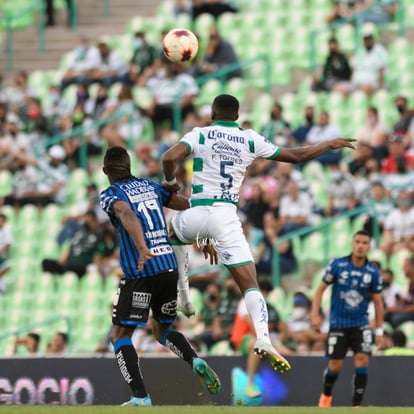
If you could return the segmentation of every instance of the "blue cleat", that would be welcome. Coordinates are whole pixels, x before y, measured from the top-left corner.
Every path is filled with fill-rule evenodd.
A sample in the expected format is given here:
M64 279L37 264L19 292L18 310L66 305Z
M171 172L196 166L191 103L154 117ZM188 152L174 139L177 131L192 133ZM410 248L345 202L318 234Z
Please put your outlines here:
M128 401L120 405L122 406L152 406L152 402L150 396L148 395L145 397L130 397L132 398Z
M221 388L221 384L220 380L217 375L209 366L206 361L200 358L193 358L193 372L198 375L200 379L203 383L207 389L210 394L216 394L220 392Z

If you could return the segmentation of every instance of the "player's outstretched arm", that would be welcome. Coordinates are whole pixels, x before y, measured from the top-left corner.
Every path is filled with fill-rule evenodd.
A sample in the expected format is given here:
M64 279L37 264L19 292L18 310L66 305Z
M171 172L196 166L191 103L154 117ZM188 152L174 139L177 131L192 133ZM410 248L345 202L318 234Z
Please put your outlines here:
M179 142L165 152L162 158L162 165L165 178L166 182L169 187L164 187L169 190L174 192L178 191L180 187L175 183L176 171L176 167L177 161L184 159L189 153L188 147L184 143Z
M173 193L171 196L170 203L169 201L168 208L170 208L176 210L185 210L189 208L190 208L189 199L185 196L181 194Z
M139 255L139 262L137 267L138 271L142 270L144 266L146 261L153 257L151 252L146 245L145 240L143 234L141 225L133 210L130 207L125 201L120 200L115 202L113 206L114 213L118 217L126 231L128 232L132 239L138 251Z
M313 145L294 148L281 148L280 151L274 160L285 162L292 163L300 163L311 160L318 157L326 152L339 149L346 148L355 149L355 146L352 144L357 140L350 138L337 138L330 140Z

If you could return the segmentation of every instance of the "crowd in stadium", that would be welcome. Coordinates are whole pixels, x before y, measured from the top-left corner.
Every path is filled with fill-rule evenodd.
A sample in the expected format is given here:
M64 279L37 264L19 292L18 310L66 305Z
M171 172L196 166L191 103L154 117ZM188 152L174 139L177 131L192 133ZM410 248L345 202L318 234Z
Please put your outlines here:
M151 44L144 31L135 32L133 52L128 61L106 42L81 36L68 56L61 82L48 85L47 99L41 99L29 85L30 73L22 70L15 73L13 87L0 86L0 171L7 170L12 173L11 193L0 195L0 207L11 206L14 218L27 205L37 206L40 217L45 207L55 203L65 211L68 204L68 182L73 171L78 169L83 142L87 146L89 182L75 214L66 213L55 237L60 257L40 257L42 271L58 276L72 271L80 278L87 278L91 268L96 269L103 279L119 277L118 242L113 228L102 213L98 200L99 189L93 180L106 146L126 146L137 160L135 173L160 182L163 178L160 162L162 154L180 136L194 127L207 125L210 121L209 107L196 105L200 90L197 78L239 61L233 45L221 36L219 29L214 25L210 28L207 45L192 65L182 65L168 61L157 44ZM397 329L406 321L414 321L414 118L412 96L396 95L394 102L398 116L393 122L381 119L380 107L370 104L363 127L354 133L359 145L353 153L333 151L322 156L314 162L298 166L258 159L249 170L240 195L239 212L245 232L254 254L261 289L273 309L269 323L280 351L286 354L324 350L327 330L316 333L310 325L311 287L292 275L302 270L299 252L291 240L277 244L282 287L273 285L274 247L279 237L319 223L323 220L371 203L372 207L360 222L372 235L377 219L380 233L379 243L373 245L383 281L386 320L392 330L385 338L383 348L405 346L404 333ZM237 333L232 329L241 296L223 266L208 266L198 244L190 249L190 285L199 307L195 319L178 319L178 327L186 332L199 351L233 352ZM356 91L362 91L369 99L377 92L387 88L388 54L376 31L364 31L361 49L353 56L346 56L334 35L330 38L325 66L311 76L312 89L316 93L340 93L345 100ZM306 145L341 136L341 129L327 107L322 109L306 105L301 123L293 123L287 118L278 96L272 96L273 103L267 120L255 129L275 144L286 146ZM7 295L15 282L7 278L13 262L8 260L11 250L18 247L13 241L13 229L5 209L0 216L0 294ZM194 20L202 13L210 12L216 16L224 12L238 12L233 4L218 2L212 12L204 3L192 10L187 1L176 1L175 13L192 13ZM359 11L357 2L337 2L329 19L336 22ZM159 343L149 339L150 328L137 332L136 345L141 352L159 352ZM366 20L380 25L397 12L391 0L385 8ZM177 179L188 196L191 185L191 171L184 164ZM321 198L314 193L312 179L328 181L326 196ZM239 124L244 128L251 128L257 123L246 109ZM174 131L174 107L179 96L181 131ZM277 306L280 295L288 297L290 312L288 316ZM136 88L146 89L149 97L147 105L142 105ZM225 81L245 76L241 68L227 74ZM111 348L108 340L95 348L101 353ZM329 309L323 309L320 313L326 324ZM48 141L59 134L65 137L61 142ZM399 265L392 258L403 251ZM142 137L149 132L152 138L143 143ZM72 101L67 99L68 91L75 93ZM30 347L29 352L38 352L38 347Z

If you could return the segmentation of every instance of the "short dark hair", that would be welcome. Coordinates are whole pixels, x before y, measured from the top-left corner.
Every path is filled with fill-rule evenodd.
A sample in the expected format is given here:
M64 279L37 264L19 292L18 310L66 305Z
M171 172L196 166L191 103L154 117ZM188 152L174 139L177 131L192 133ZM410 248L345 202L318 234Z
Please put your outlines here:
M335 37L331 37L330 39L329 37L328 43L333 43L338 44L338 42L336 38Z
M238 100L234 96L227 94L220 94L214 99L212 107L214 112L224 116L237 119L238 114L240 105Z
M354 238L359 235L366 236L370 238L370 240L372 236L371 235L368 231L361 229L354 233L353 238Z
M27 335L27 337L28 337L32 338L38 345L40 341L40 335L36 333L32 333L32 332Z
M57 335L61 336L61 337L65 343L66 345L68 342L68 338L69 340L68 334L64 332L58 332Z
M407 338L405 334L402 330L394 330L391 334L391 340L393 344L393 346L400 347L405 347L407 342Z
M121 171L130 171L130 157L127 151L124 147L118 146L114 146L109 148L108 148L105 154L104 159L104 166L105 170L110 174L114 173L118 173Z

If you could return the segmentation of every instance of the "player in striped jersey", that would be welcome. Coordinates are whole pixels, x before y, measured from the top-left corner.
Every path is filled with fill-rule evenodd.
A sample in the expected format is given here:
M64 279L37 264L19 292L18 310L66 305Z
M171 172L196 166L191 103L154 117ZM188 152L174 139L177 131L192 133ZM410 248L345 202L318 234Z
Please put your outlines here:
M378 268L366 259L370 246L371 238L368 232L362 230L355 233L352 240L352 254L348 256L332 260L328 266L322 280L315 293L312 306L311 321L314 328L319 331L321 322L319 311L323 293L328 286L332 285L330 316L330 328L327 343L327 354L329 362L324 374L323 390L319 402L319 407L330 407L332 400L332 388L343 366L345 356L349 348L353 351L355 369L352 406L360 406L365 392L368 373L369 356L371 352L372 342L372 334L368 320L368 303L371 296L374 303L376 328L375 335L375 341L378 346L382 339L383 331L383 319L382 284Z
M122 405L140 406L153 405L143 382L138 356L132 344L131 337L136 326L145 326L151 309L153 317L153 331L156 339L189 364L204 383L210 393L218 393L221 388L220 380L207 363L198 356L184 336L170 327L176 318L177 304L177 284L178 280L177 263L168 235L163 206L167 206L173 209L182 210L189 207L187 198L166 190L159 184L147 179L137 178L131 175L130 158L126 150L121 147L110 147L105 154L103 171L107 175L111 185L100 193L100 203L120 235L120 262L124 275L120 282L113 305L112 321L113 325L111 336L117 361L121 372L132 391L133 395L130 400Z
M253 350L261 356L267 357L274 368L283 372L290 370L290 363L279 354L270 341L268 326L268 316L263 296L258 287L255 265L249 246L243 233L240 221L237 214L237 206L240 188L247 168L257 158L294 163L304 162L316 158L326 152L346 147L353 148L353 139L338 138L313 145L296 148L280 148L252 130L242 130L236 122L238 118L239 102L234 96L223 94L215 98L212 107L212 125L192 130L164 154L163 159L164 174L171 191L177 191L181 188L176 182L175 175L177 162L189 156L193 156L193 168L192 191L190 202L191 208L177 214L172 220L172 227L177 239L183 243L191 244L200 239L209 239L216 249L218 257L229 270L244 296L247 309L253 321L257 339Z

